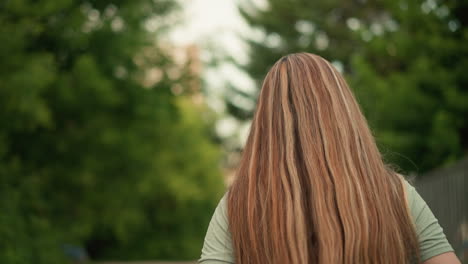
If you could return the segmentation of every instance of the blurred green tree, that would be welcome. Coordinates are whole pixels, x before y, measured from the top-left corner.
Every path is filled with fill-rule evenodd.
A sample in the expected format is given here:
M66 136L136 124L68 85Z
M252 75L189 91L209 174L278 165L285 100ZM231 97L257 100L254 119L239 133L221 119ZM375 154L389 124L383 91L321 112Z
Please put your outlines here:
M285 54L304 51L318 54L333 62L336 67L343 71L363 108L386 160L397 165L407 172L414 171L421 173L436 167L449 164L467 154L468 144L468 75L464 73L468 65L468 35L467 20L468 3L464 1L454 1L421 0L415 1L399 0L367 1L359 0L337 1L279 0L266 0L264 5L258 5L256 1L245 0L240 6L240 12L253 29L252 34L243 35L248 44L250 62L240 65L256 82L258 87L267 71L275 61ZM242 119L248 119L251 113L238 105L229 97L226 102L231 113ZM255 100L256 94L247 94L232 86L231 92L251 100Z
M0 263L65 263L62 245L71 244L85 247L94 258L131 259L156 258L175 259L192 259L198 257L206 226L211 216L211 212L223 190L218 148L210 138L213 117L203 105L193 103L190 85L199 78L191 72L187 64L177 64L172 58L170 45L163 45L162 35L174 21L175 2L171 0L72 1L68 0L10 0L0 1L0 167Z

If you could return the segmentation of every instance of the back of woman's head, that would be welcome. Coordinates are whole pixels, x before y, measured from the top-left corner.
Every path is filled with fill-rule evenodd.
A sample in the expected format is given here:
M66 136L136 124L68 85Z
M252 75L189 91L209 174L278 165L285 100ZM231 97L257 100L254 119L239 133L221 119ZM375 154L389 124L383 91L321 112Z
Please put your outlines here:
M328 62L319 56L307 53L297 53L283 57L270 69L263 83L251 129L234 182L229 191L228 204L229 223L237 263L319 263L323 264L342 263L406 263L418 257L417 239L404 197L404 188L399 175L385 166L366 121L352 93L341 74Z

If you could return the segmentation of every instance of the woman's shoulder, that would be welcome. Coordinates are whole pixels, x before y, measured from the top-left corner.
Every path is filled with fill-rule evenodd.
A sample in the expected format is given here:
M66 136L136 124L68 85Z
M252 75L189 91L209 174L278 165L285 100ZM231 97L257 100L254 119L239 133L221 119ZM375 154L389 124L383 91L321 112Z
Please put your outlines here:
M234 263L234 259L232 247L231 236L229 230L227 210L227 199L228 193L225 193L219 202L214 212L211 220L209 224L207 232L205 238L201 256L198 263Z
M447 252L453 251L453 249L449 243L437 219L427 204L417 191L415 187L406 180L403 180L409 211L415 227L416 235L417 233L420 249L421 261L424 261L434 256Z
M427 206L425 202L419 194L414 186L413 180L409 180L404 176L400 174L398 174L403 184L406 202L410 212L412 218L415 223L415 225L420 212L423 207Z
M414 208L415 204L415 196L418 194L414 186L407 180L403 178L402 180L405 191L406 201L409 209L413 217Z

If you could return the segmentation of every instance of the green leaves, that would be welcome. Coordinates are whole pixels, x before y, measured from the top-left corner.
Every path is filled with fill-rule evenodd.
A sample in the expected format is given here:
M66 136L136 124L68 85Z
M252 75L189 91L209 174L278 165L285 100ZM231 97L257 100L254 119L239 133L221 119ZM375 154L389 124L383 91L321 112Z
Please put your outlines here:
M259 84L267 71L276 60L288 53L305 51L315 53L343 66L344 73L364 110L378 143L388 162L397 164L404 170L422 172L447 164L464 156L468 147L466 133L468 125L467 114L468 76L463 73L467 66L468 50L466 45L468 34L465 16L466 4L459 2L444 3L424 1L285 1L268 0L266 6L242 5L242 14L253 28L263 33L255 40L248 40L250 61L241 67ZM227 101L230 110L235 116L246 111L233 102ZM272 46L269 40L273 35L281 45Z
M220 153L217 146L211 141L209 129L213 122L208 109L194 103L190 94L173 95L170 88L176 85L185 90L193 90L193 82L199 79L184 65L176 64L168 51L153 43L161 36L148 32L143 26L147 19L155 17L162 21L176 7L173 1L133 0L110 3L105 1L73 1L63 0L23 1L15 0L0 4L0 42L0 173L0 245L0 263L66 263L61 245L70 244L85 247L94 259L196 259L212 212L224 189L219 164ZM144 81L149 71L155 69L161 71L161 77L147 85ZM180 78L170 79L167 74L168 70L180 72Z

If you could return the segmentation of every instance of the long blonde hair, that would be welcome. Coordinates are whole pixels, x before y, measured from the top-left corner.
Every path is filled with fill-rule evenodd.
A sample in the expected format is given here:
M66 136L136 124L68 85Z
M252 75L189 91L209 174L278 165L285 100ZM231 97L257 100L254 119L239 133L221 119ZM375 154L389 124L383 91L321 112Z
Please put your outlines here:
M263 83L250 131L235 178L228 195L228 220L237 264L256 263L309 263L332 264L336 263L385 264L408 263L419 260L418 244L413 224L404 197L404 187L400 176L384 164L366 120L344 78L329 62L319 56L307 53L297 53L284 56L269 71Z

